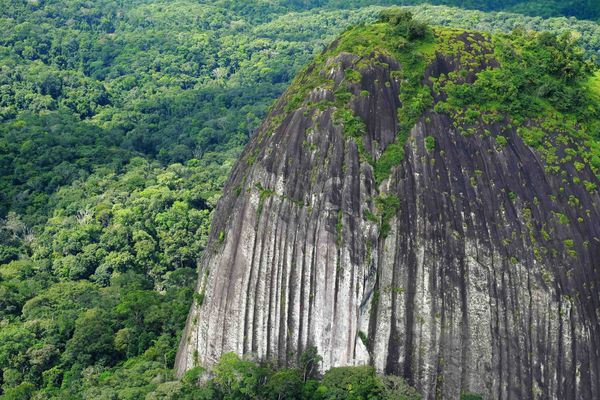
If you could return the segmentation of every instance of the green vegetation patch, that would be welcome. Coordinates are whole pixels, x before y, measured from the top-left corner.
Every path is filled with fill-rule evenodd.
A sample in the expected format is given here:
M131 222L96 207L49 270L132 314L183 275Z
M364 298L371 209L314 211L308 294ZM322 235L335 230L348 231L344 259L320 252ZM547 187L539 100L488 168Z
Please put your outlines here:
M354 84L356 83L360 83L362 77L361 73L355 70L349 68L345 70L345 77L348 81L349 82Z
M271 189L265 188L259 183L256 183L256 188L259 192L259 202L257 210L257 214L259 217L262 213L262 212L264 205L266 199L271 196L275 194L275 191Z
M388 145L382 155L377 161L374 168L375 180L379 183L388 178L394 166L400 165L404 158L404 144L408 135L402 135L396 143Z
M432 136L428 136L426 137L425 138L425 147L428 153L432 153L434 151L435 147L435 138Z
M403 148L411 128L415 125L426 109L433 106L433 102L429 89L421 83L426 68L435 52L436 47L433 32L429 27L413 19L411 14L398 8L383 11L378 22L370 25L359 26L342 34L336 47L328 57L344 52L356 55L361 59L359 66L365 67L372 59L373 55L384 54L399 61L402 69L394 72L394 77L400 80L401 84L400 91L401 106L398 111L399 130L395 143L389 145L379 159L370 162L374 166L376 182L380 183L388 177L393 167L399 165L405 156ZM358 143L362 141L354 135L358 133L354 128L350 134ZM369 156L362 151L363 159L370 160ZM343 113L350 112L344 109ZM348 127L352 129L352 123Z
M462 393L460 397L460 400L484 400L484 397L481 395L473 393Z
M480 117L486 123L505 121L508 128L517 127L517 134L528 144L540 152L546 163L546 172L558 173L564 169L563 164L571 162L579 171L587 164L598 176L600 172L600 104L598 95L600 82L597 66L587 59L570 34L535 33L522 31L516 31L511 34L492 36L491 41L494 52L492 57L499 65L477 72L474 83L467 83L460 72L441 76L433 85L438 94L447 96L446 101L436 105L435 110L452 115L459 130L469 132L469 125L476 123ZM506 135L500 135L495 138L499 150L507 145ZM477 62L491 62L489 58L478 59L471 45L470 51ZM466 66L466 72L474 72Z
M397 196L391 195L382 195L376 198L376 204L380 217L380 236L385 239L389 234L391 230L390 222L396 215L400 207L400 200Z
M197 367L187 372L180 385L170 390L174 398L191 399L307 399L333 400L346 399L350 400L367 399L396 400L421 400L420 394L399 377L378 375L372 366L358 366L333 368L320 375L319 370L322 358L317 352L315 347L309 347L300 357L300 364L295 368L286 368L274 370L267 365L261 365L242 358L232 353L223 354L218 363L214 365L210 371L210 379L201 379L202 374L209 372Z
M600 101L600 71L596 71L596 72L590 79L588 83L588 84L590 91L597 101Z

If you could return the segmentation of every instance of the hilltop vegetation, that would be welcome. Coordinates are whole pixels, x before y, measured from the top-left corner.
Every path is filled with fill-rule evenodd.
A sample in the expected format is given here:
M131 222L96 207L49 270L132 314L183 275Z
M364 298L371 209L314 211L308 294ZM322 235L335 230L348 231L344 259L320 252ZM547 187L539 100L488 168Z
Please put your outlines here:
M348 105L356 95L352 93L353 76L361 74L351 69L346 70L346 87L336 89L334 103L303 105L322 109L331 106L335 107L335 118L344 128L345 133L356 141L362 158L373 165L377 181L381 182L388 176L392 167L402 161L404 144L409 132L426 110L433 107L436 97L435 111L452 115L456 126L465 136L479 133L473 127L482 121L486 124L505 122L509 126L519 126L518 132L528 144L542 153L547 164L547 171L558 173L566 163L578 163L577 171L589 166L596 175L600 175L600 104L597 100L598 67L577 46L571 34L536 33L517 30L509 34L485 35L477 40L475 33L459 29L437 28L431 29L413 19L411 14L394 8L382 12L380 21L348 30L341 35L333 48L321 54L306 72L302 74L292 83L286 111L295 110L314 88L329 87L334 83L323 79L322 71L326 62L342 52L359 56L361 60L368 60L370 54L381 53L400 61L402 69L396 72L397 78L402 79L400 98L402 106L398 111L399 129L397 143L389 146L377 161L365 152L362 139L365 124L353 114ZM424 79L427 66L439 55L461 66L461 71ZM558 156L562 146L571 147L563 157ZM588 182L587 188L595 190ZM499 141L505 145L503 136Z
M0 395L5 399L44 398L169 398L156 392L172 382L172 366L179 335L192 300L196 262L203 252L214 206L231 165L268 110L303 65L347 26L376 19L381 7L352 8L375 2L305 1L128 1L0 1L0 11L0 150ZM535 109L566 130L573 119L585 123L587 135L598 140L597 115L588 110L587 87L599 94L599 78L589 78L589 59L600 50L600 30L597 24L564 18L545 20L513 14L493 14L440 7L427 6L410 8L421 20L470 28L511 30L519 25L526 29L578 30L586 54L578 53L570 36L518 34L506 38L532 57L514 61L513 80L491 72L484 82L521 87L536 82L536 92L521 91L519 118L545 83L543 101L534 101ZM574 8L571 2L533 3L515 2L487 2L490 10L508 9L528 14L573 15L591 19L599 17L592 1L587 8ZM449 95L447 113L479 105L487 111L513 112L486 91L475 94L451 80L439 83ZM595 169L599 167L597 154L578 148ZM421 43L434 40L429 30ZM389 167L380 164L382 179ZM541 56L547 62L540 65L534 61Z

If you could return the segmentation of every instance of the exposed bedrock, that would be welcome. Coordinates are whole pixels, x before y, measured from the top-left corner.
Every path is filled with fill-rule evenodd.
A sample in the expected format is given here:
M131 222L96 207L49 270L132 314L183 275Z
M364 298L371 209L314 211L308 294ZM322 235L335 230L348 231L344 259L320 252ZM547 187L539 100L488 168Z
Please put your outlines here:
M282 97L234 169L216 211L208 249L201 263L197 291L175 365L180 373L196 365L210 366L225 352L235 352L283 366L294 366L307 345L316 345L323 358L323 367L371 363L381 372L401 375L421 390L425 398L457 399L461 392L476 392L495 399L600 399L600 302L598 291L600 256L600 197L576 185L563 185L560 175L548 174L538 153L524 143L514 129L494 124L485 127L492 134L465 136L457 131L450 116L428 110L411 130L403 160L381 184L376 183L372 166L362 158L358 147L334 118L335 106L312 107L307 104L285 113L286 96ZM400 82L391 72L400 68L397 61L374 54L377 61L361 68L361 80L351 85L353 111L365 122L364 149L375 160L397 137ZM322 73L336 85L312 90L308 96L311 103L333 99L335 89L344 81L344 69L358 62L355 56L343 54L328 62ZM457 66L439 56L427 71L432 75ZM591 182L598 182L590 169L567 171ZM509 139L506 147L499 149L493 137L501 132ZM386 198L399 199L385 222ZM569 205L570 195L580 200L577 206Z

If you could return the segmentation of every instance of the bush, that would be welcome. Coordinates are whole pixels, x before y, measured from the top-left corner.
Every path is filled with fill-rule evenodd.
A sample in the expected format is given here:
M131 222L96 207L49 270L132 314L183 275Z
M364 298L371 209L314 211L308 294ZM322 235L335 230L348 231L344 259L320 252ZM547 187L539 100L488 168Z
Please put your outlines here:
M324 399L347 400L381 399L383 392L383 384L375 372L374 368L370 366L361 366L357 367L343 367L333 368L326 372L321 383L327 388Z
M414 20L411 12L396 7L385 10L380 13L379 21L386 22L394 26L396 33L410 40L416 40L424 37L427 31L427 25Z
M483 400L483 398L481 395L472 393L464 393L462 394L461 395L460 400Z
M274 373L270 378L268 382L265 386L267 399L277 400L284 399L300 399L303 391L303 382L301 372L295 369L283 369Z
M386 400L421 400L421 396L419 392L414 388L407 384L401 377L395 376L386 376L382 378L383 386L383 398Z
M240 359L235 353L227 353L222 356L220 360L213 368L214 378L214 382L219 391L227 398L234 399L249 399L259 392L267 381L269 373L267 369L257 366L254 362Z

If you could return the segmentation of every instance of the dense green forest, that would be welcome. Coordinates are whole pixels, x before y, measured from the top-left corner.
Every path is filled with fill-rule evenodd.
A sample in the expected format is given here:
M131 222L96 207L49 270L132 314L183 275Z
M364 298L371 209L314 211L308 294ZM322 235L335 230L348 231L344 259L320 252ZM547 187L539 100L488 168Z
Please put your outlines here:
M96 1L0 0L0 171L0 399L97 399L245 398L268 382L272 394L283 388L304 398L382 398L417 398L411 389L391 378L379 378L369 369L336 369L325 374L320 381L302 375L302 369L279 371L227 355L215 370L215 380L195 391L194 384L199 371L193 371L182 381L176 381L171 370L181 330L192 300L197 261L204 249L212 213L229 170L273 102L282 93L299 70L346 27L375 19L390 1L291 0L283 1L100 0ZM600 53L600 26L591 20L600 18L600 5L595 1L439 1L440 6L418 5L409 8L417 18L430 23L490 31L549 30L559 33L571 32L565 51L574 53L573 37L586 53L565 61L586 65ZM350 397L339 395L349 383L364 391ZM462 95L457 88L453 106L460 103ZM444 5L458 5L479 10L464 10ZM319 357L314 354L307 358L307 366ZM600 88L598 77L590 85ZM551 92L562 99L565 93Z

